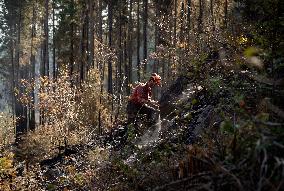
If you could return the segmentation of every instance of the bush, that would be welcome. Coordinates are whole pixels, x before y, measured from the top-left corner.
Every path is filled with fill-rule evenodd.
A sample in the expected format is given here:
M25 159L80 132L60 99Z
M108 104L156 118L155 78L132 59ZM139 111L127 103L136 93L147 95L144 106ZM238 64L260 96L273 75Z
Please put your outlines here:
M87 81L81 84L81 88L80 89L73 85L67 70L61 70L59 77L55 80L50 79L47 77L40 77L40 87L36 87L34 83L30 83L26 80L22 80L23 86L26 88L20 99L23 104L40 112L41 123L34 131L28 132L28 134L23 137L23 141L21 147L21 155L29 161L36 161L54 155L58 149L66 148L69 145L75 145L87 143L93 139L94 131L98 130L98 126L105 127L110 127L110 110L108 104L108 94L101 90L101 86L99 77L99 73L95 68L89 71L89 77ZM34 89L38 89L38 94L35 99L39 98L34 104L32 101L31 93ZM98 121L100 115L100 125Z
M0 115L0 151L2 151L3 150L5 146L10 145L12 142L13 144L15 134L14 132L13 117L5 113L1 112Z
M6 191L11 190L10 187L10 180L15 178L16 174L15 167L14 169L12 162L13 164L13 159L14 155L11 153L10 153L6 155L8 156L0 157L0 190Z

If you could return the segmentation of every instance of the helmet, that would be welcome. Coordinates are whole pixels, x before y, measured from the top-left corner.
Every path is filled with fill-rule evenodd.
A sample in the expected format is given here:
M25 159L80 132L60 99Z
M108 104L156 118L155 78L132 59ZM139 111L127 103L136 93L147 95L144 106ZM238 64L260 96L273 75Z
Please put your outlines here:
M150 80L153 80L157 85L161 85L161 76L156 73L152 73Z

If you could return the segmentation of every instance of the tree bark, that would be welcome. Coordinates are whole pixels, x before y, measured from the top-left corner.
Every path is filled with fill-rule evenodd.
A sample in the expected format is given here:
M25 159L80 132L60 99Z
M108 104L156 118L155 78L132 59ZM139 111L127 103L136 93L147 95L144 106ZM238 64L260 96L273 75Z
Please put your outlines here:
M112 37L113 21L113 6L111 0L109 2L108 17L109 31L108 35L109 39L108 44L109 48L112 49ZM112 61L111 56L108 61L108 93L113 94L112 77Z
M48 18L49 14L49 0L45 0L45 11L44 28L44 34L45 38L44 43L44 60L43 64L45 65L45 70L43 74L44 75L50 76L49 75L49 31L48 22L49 16Z
M184 37L185 29L184 19L185 15L185 9L184 4L182 1L180 16L180 39L179 37L180 43L184 43L184 39L185 35Z
M228 6L228 0L225 0L224 9L224 26L227 27L227 20Z
M99 0L99 30L98 34L99 36L99 40L101 44L99 44L99 50L100 48L100 47L103 42L103 34L102 19L102 15L103 7L102 9L103 4L103 0ZM104 79L104 63L100 60L97 65L97 68L99 68L100 74L100 96L99 100L100 106L102 103L103 85ZM101 112L101 108L99 108L98 117L98 126L99 134L102 134L102 129Z
M174 37L173 36L174 40L174 47L176 47L177 35L177 31L176 33L177 29L177 1L179 0L174 0L174 35L173 33Z
M113 18L113 4L111 0L109 0L108 18L109 26L109 31L108 36L109 38L108 45L111 51L112 49L112 42ZM112 68L112 56L110 56L108 60L108 92L111 96L113 93L113 89ZM113 114L114 108L113 97L110 98L111 106L112 109L111 110ZM113 120L113 116L111 113L111 123Z
M53 50L52 48L53 52L52 50L53 54L52 52L53 58L53 79L55 80L57 77L57 73L56 58L56 47L55 49L56 44L55 41L56 43L55 38L55 0L53 0L52 4L52 8L53 12L52 11L53 19L52 17L53 22L52 20L53 24L52 23L53 27Z
M89 20L89 16L87 7L86 3L84 3L82 15L83 17L83 22L81 34L81 62L79 72L80 70L80 76L79 83L81 86L81 83L85 80L86 70L88 58L87 54L88 52L88 32L89 28L88 26Z
M203 5L202 0L199 0L199 9L198 24L198 33L201 33L202 31L202 25L203 19L202 21L203 13Z
M148 17L148 0L143 0L144 8L144 14L143 31L143 38L144 42L143 51L143 56L144 70L144 74L146 74L147 70L147 33Z
M11 70L12 76L12 87L11 91L12 97L12 103L13 119L13 123L15 130L16 134L17 133L16 124L14 123L16 118L17 118L15 109L16 107L16 99L17 99L14 90L15 92L16 85L15 72L15 68L14 55L15 57L14 51L15 53L14 41L12 38L10 41L11 46L10 44L11 63L12 68L11 66L12 72ZM15 28L14 24L11 24L10 28L11 34L14 34L14 26Z
M190 27L191 23L191 17L190 19L191 15L191 0L188 0L187 3L187 36L188 34L187 41L188 46L190 43L190 33L191 25Z
M127 74L128 72L127 87L127 93L129 96L131 89L129 85L130 84L133 82L132 73L132 52L133 54L132 49L133 45L132 41L132 37L133 21L132 15L133 7L133 0L130 0L129 11L129 18L128 35L128 69Z
M121 102L122 84L122 74L121 76L122 68L122 61L123 57L122 46L122 14L121 1L119 0L119 10L118 27L119 28L118 35L118 62L116 65L116 83L115 81L117 100L117 105L116 109L115 120L119 119L118 118L121 106Z
M137 0L137 80L140 81L140 72L141 68L140 61L140 0Z
M69 63L70 61L69 67L70 67L69 71L69 75L71 79L71 86L73 86L73 82L74 83L72 78L73 78L75 59L74 58L74 40L75 36L74 34L75 28L73 18L74 20L73 10L74 12L74 0L72 0L71 3L71 11L72 13L70 17L71 18L71 22L70 26L71 24L70 39L70 52Z
M88 71L90 67L94 67L94 36L95 32L94 21L95 20L94 15L94 2L93 0L89 0L89 11L90 9L89 13L90 17L89 15L89 45L88 51L89 49L90 54L88 54L88 66L87 71Z
M16 137L17 141L19 139L21 134L27 131L27 117L23 107L19 101L19 97L18 96L15 100L15 114L17 119L16 124ZM15 81L17 82L15 86L19 91L20 92L22 91L18 83L19 83L19 76L20 78L19 72L21 71L20 68L20 56L21 48L20 50L21 39L22 21L22 6L20 3L19 10L19 16L17 32L17 51L16 64L17 64L15 68L16 73L16 77Z
M36 17L35 6L33 5L32 21L31 38L31 47L30 67L30 81L33 79L35 79L35 60L34 43L34 38L36 38ZM30 112L29 121L29 129L34 130L35 128L35 111L33 106L35 103L35 89L33 88L31 93L32 99L32 104L29 108Z
M123 37L122 28L123 23L122 22L122 5L118 5L120 6L119 15L119 38L118 36L119 40L119 54L118 67L117 71L118 73L117 77L118 75L118 94L120 95L122 92L121 88L122 86L122 68L123 56L122 41Z

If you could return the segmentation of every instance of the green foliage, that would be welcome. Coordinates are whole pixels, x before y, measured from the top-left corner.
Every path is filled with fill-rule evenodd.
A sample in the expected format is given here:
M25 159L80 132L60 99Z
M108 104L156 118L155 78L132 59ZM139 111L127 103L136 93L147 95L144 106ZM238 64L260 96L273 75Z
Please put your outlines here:
M57 186L56 188L56 185L49 183L47 186L47 188L49 191L54 190L56 190Z
M263 122L267 122L269 119L270 114L268 113L260 112L262 113L260 113L256 115L256 119L257 119Z
M231 134L235 132L234 126L233 125L231 121L227 120L226 120L222 122L220 126L220 128L221 132L225 133L229 133Z
M198 103L198 100L194 98L193 100L192 98L191 104L194 105Z
M221 89L223 84L221 83L223 83L222 80L223 80L222 77L216 76L218 77L213 77L205 80L207 80L206 86L210 92L214 94L218 93Z
M244 6L241 10L245 19L251 24L250 28L252 31L251 38L254 44L262 48L266 54L265 61L269 63L266 68L268 74L273 75L272 67L277 68L280 63L275 63L275 60L283 59L283 33L284 29L283 24L282 25L284 17L280 14L283 13L284 7L283 1L279 0L257 0L249 1L237 0L243 3ZM256 51L250 48L244 53L246 54L250 53L250 54ZM271 66L272 63L275 66Z
M244 55L247 57L251 57L257 55L259 51L254 47L249 47L244 51Z

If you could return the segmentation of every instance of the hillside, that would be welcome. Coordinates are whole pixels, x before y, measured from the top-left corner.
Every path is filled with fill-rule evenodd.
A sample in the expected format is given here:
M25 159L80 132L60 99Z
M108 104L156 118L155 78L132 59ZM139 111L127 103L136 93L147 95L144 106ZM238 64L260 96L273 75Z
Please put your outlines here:
M284 101L284 43L284 14L284 2L279 0L119 0L87 0L22 0L8 1L0 0L0 74L4 75L0 83L0 110L5 112L0 112L0 190L55 191L87 191L91 190L134 191L147 190L164 191L207 190L276 191L284 190Z

